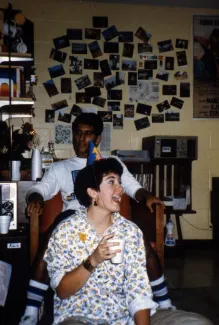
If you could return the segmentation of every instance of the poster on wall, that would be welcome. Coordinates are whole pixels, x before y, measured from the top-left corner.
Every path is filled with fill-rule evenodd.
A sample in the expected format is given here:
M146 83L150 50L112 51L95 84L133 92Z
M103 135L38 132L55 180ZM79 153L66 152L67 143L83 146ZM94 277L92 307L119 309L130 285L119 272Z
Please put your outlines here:
M201 15L195 15L193 18L193 72L194 76L193 93L193 118L199 118L210 119L219 118L219 16Z

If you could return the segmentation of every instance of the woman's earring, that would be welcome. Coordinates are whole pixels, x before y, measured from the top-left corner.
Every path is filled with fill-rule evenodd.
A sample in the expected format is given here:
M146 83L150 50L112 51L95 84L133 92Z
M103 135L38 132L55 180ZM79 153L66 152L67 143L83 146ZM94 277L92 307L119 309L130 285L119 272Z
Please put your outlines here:
M97 206L97 203L95 199L93 202L93 206Z

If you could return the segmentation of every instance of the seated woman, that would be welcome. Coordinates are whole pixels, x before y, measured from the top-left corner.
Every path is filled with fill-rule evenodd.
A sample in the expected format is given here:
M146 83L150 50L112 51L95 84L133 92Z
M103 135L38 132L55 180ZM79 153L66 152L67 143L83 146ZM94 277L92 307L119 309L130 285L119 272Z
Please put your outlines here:
M75 194L83 208L57 226L52 235L44 259L47 263L49 275L51 279L51 286L56 292L54 300L54 324L71 325L81 324L140 325L190 324L203 325L209 325L212 323L197 314L175 311L163 310L156 312L157 305L152 299L152 294L146 270L146 257L142 231L133 223L120 216L119 212L121 199L123 191L120 181L120 177L122 173L122 165L115 159L109 158L96 161L79 172L75 184ZM111 259L121 250L117 249L112 251L111 247L119 243L108 242L110 238L119 239L125 239L125 250L122 264L112 264Z

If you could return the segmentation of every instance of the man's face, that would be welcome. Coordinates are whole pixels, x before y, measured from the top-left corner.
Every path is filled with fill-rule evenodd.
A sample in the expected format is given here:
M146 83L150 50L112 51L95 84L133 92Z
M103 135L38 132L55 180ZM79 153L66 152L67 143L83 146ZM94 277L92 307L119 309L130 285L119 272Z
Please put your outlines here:
M92 126L84 124L79 124L77 128L74 130L73 135L73 145L75 152L76 155L81 158L87 158L89 149L89 143L91 139L95 145L98 145L102 136L96 136L94 132L94 128Z

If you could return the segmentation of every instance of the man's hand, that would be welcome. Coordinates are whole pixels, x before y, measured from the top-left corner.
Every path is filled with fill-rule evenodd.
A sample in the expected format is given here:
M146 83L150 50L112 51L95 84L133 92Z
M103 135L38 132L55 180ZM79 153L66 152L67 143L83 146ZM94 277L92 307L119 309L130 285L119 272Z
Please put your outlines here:
M29 216L33 213L35 213L39 215L41 215L43 211L43 202L44 204L43 197L38 193L32 193L28 198L27 210L26 211L28 216Z
M146 199L146 207L151 211L149 212L153 213L153 210L152 205L155 204L159 204L165 206L163 202L157 197L150 195L152 196L148 196Z

